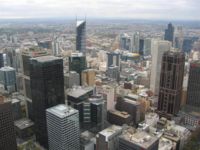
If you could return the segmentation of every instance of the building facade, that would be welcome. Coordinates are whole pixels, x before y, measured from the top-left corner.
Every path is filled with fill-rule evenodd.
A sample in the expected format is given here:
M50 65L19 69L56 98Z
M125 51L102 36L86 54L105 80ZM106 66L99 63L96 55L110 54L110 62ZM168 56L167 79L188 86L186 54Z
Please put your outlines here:
M165 52L162 58L162 66L160 78L160 86L158 104L158 111L160 111L163 113L168 114L175 115L179 112L180 108L183 81L184 71L185 57L184 53L180 52L176 52L168 51L170 52Z
M49 150L80 150L80 137L79 118L79 114L78 110L74 109L69 106L61 104L50 108L46 110L46 114L47 124L48 134Z
M86 21L77 21L76 26L76 50L81 51L79 52L85 53L86 49Z
M31 59L30 72L30 77L33 105L33 112L34 116L35 128L36 139L40 144L46 148L48 148L47 126L46 125L46 112L45 112L47 108L52 107L58 104L62 104L65 103L64 94L64 87L63 66L63 59L52 56L43 56L41 57L33 58Z

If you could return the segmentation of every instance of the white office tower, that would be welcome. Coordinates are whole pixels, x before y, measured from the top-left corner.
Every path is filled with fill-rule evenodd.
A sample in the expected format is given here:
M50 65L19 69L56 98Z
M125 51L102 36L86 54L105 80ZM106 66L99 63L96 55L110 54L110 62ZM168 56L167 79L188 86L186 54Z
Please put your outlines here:
M59 104L59 105L52 107L46 110L47 120L48 141L49 143L49 150L80 150L80 137L79 118L79 114L77 110L72 108L69 106L63 104Z
M171 43L169 41L159 40L153 40L152 43L152 53L151 51L152 57L152 62L151 73L150 84L150 88L154 94L154 95L158 95L159 90L160 78L162 57L164 53L164 52L169 51L170 51L171 47Z

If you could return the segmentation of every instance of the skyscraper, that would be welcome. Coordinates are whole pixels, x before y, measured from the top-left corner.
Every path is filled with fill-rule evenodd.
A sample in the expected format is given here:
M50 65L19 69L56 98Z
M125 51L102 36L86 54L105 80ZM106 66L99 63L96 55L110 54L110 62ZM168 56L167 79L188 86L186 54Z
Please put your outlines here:
M4 66L4 62L3 53L0 53L0 68Z
M16 137L14 129L14 123L12 114L12 110L11 103L9 102L4 102L0 100L0 150L17 150Z
M183 82L184 70L185 58L184 53L180 52L176 52L168 51L169 52L165 52L162 58L162 67L160 77L160 87L159 94L158 107L158 111L165 114L175 115L179 112L180 108L181 99L182 87Z
M33 110L35 125L35 129L36 139L40 144L46 148L48 148L48 139L47 135L46 118L46 109L55 105L64 103L64 87L63 66L63 59L52 56L41 56L43 57L32 58L30 61L30 79L31 85L33 106Z
M116 66L120 67L120 54L118 53L112 52L114 53L107 53L107 69L112 66Z
M151 70L150 85L150 89L153 91L154 95L158 95L159 90L160 78L161 67L162 57L163 53L170 50L171 46L171 43L167 41L155 40L153 40L152 45L152 65Z
M94 69L86 69L88 70L84 70L81 74L82 80L82 85L94 86L95 85L95 81L96 73Z
M76 24L76 50L77 50L85 54L86 48L86 21L77 21Z
M80 150L80 137L79 118L79 114L78 110L74 109L69 106L68 106L61 104L50 108L46 110L48 134L49 150Z
M190 67L188 83L187 98L186 104L194 107L200 107L200 61L193 61L195 62L191 62Z
M174 42L174 26L170 23L169 22L168 27L165 31L164 41L165 40L170 41L172 44L173 46Z

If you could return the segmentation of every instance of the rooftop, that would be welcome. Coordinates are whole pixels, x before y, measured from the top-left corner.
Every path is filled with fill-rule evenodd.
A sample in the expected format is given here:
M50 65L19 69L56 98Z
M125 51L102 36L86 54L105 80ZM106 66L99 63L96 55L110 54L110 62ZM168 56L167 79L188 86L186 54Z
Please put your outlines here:
M22 119L15 121L14 124L15 126L22 130L23 129L33 126L34 124L30 119L26 118L22 118Z
M130 114L126 113L128 112L114 110L110 110L110 114L111 113L123 118L127 118L130 117Z
M42 56L40 57L33 58L30 60L35 60L35 61L43 63L41 62L48 62L56 60L60 60L61 58L53 56Z
M64 118L73 114L78 113L78 110L75 109L69 106L62 104L58 104L60 105L57 105L46 110L48 112L55 115L60 118Z
M1 71L14 71L15 69L9 66L5 66L5 67L0 68Z
M79 20L81 21L77 21L76 25L77 27L86 22L85 20Z
M88 93L89 92L93 90L93 87L83 87L77 86L79 87L75 87L70 90L67 95L70 96L77 98L83 95Z
M122 131L122 127L114 125L111 126L105 129L98 133L106 137L106 141L108 141L108 138L121 132Z
M158 139L158 137L154 136L151 135L144 131L140 131L138 130L134 132L134 130L126 129L128 130L125 130L123 134L120 137L120 138L132 143L136 145L137 145L142 148L147 149L155 143Z

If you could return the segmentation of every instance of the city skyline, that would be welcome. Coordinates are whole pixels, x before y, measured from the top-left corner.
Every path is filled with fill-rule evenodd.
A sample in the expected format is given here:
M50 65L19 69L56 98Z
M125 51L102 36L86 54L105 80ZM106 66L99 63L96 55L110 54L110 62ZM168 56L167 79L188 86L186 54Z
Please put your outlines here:
M11 19L44 18L71 17L79 16L84 18L85 14L88 18L109 18L132 19L169 20L200 20L198 5L198 0L192 0L191 1L183 0L169 1L165 0L142 0L138 1L134 0L112 0L108 1L104 0L79 0L69 1L59 0L59 2L54 0L39 0L41 1L35 0L20 0L16 1L10 0L0 0L0 19Z

